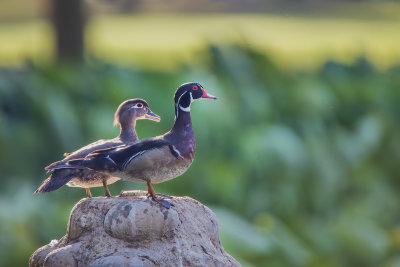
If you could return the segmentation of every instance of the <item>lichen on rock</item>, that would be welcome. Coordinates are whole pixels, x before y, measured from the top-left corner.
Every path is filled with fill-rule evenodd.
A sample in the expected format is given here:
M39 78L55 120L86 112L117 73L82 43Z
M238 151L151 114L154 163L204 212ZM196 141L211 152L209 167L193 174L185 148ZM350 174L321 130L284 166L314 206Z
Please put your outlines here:
M66 235L58 241L54 240L39 249L31 256L29 263L31 267L52 266L189 266L241 266L236 260L226 253L220 243L217 219L212 211L197 201L187 197L174 197L169 201L173 206L167 209L146 197L114 197L112 198L99 198L83 199L75 205L71 213Z

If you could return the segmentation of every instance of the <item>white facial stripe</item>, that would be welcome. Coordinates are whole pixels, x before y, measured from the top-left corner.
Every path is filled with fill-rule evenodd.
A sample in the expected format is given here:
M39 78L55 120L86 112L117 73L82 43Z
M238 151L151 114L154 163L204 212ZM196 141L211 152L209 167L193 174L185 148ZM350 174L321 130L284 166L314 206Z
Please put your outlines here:
M178 100L176 104L179 105L179 103L183 95L184 95L188 92L184 92L178 99Z
M139 108L135 106L131 106L130 108L125 111L128 111L132 109L136 109Z
M193 101L193 99L192 92L189 92L190 98L190 102L188 107L182 107L180 104L179 107L180 109L185 112L190 112L190 105ZM182 96L186 93L185 91L185 93L181 95L181 97L179 97L178 102L179 105L179 102Z
M178 99L177 103L176 104L176 108L177 112L176 117L178 117L179 111L178 107L181 108L181 105L180 107L179 103L183 95L187 93L185 91Z
M182 111L186 112L190 112L190 104L189 106L185 108L179 105L179 107Z
M139 104L136 104L130 107L127 111L133 108L137 109L142 108L143 108L143 104L141 103L137 103ZM137 106L140 105L141 105L141 107Z

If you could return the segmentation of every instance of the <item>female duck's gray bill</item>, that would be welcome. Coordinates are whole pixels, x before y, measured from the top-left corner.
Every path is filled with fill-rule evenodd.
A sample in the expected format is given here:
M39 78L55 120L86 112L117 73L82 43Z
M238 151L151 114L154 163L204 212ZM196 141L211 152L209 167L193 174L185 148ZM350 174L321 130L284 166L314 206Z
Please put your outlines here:
M159 116L152 112L150 108L147 108L147 113L145 114L145 118L148 119L155 121L160 122L161 119L160 116Z

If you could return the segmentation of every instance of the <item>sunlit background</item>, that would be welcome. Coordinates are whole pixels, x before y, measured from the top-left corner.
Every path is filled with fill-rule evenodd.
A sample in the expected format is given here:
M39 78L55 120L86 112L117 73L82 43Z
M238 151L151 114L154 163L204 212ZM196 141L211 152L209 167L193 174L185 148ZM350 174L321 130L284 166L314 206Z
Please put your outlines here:
M36 249L65 234L70 209L85 195L84 189L66 187L44 195L32 195L45 177L44 167L54 161L62 159L62 155L98 139L116 137L118 129L112 127L114 111L123 100L140 97L147 100L152 110L163 118L161 122L139 121L136 128L140 138L155 136L167 132L173 123L173 93L181 83L198 80L210 93L218 96L218 101L196 101L192 106L192 115L197 144L196 158L190 169L181 177L155 186L156 192L194 198L209 206L218 216L222 242L226 250L244 266L400 266L400 1L233 0L205 1L155 0L4 0L0 5L0 266L26 266L29 257ZM115 196L123 189L145 189L144 185L120 181L109 187ZM97 196L104 195L103 188L91 190Z

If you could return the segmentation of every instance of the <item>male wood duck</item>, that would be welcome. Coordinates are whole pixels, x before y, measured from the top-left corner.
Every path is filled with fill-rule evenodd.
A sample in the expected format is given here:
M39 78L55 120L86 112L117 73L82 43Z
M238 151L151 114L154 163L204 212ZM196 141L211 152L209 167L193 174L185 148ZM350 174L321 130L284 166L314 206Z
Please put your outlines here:
M98 150L89 154L83 159L70 160L64 163L68 166L74 168L88 168L103 173L107 174L112 177L117 177L124 180L136 182L146 182L148 190L148 195L168 209L170 205L166 200L157 198L153 188L152 183L160 183L174 178L184 173L189 167L194 159L195 149L195 139L192 127L190 112L190 106L193 101L200 98L205 98L216 99L216 97L207 93L199 83L192 82L181 85L177 90L175 94L175 122L171 130L163 135L151 138L143 139L129 146Z
M148 119L159 122L161 118L152 112L147 102L141 99L130 99L120 104L114 116L114 126L120 125L120 133L116 138L99 140L71 153L65 153L64 156L66 156L63 160L55 162L45 168L48 172L52 172L50 176L42 184L34 193L39 193L50 192L55 190L66 184L72 187L85 187L87 196L91 197L90 187L104 186L107 197L111 196L107 184L113 183L120 179L115 177L111 177L89 169L78 169L65 165L66 162L75 159L83 158L92 152L101 149L107 149L132 144L138 140L138 137L135 130L136 120L141 119Z

